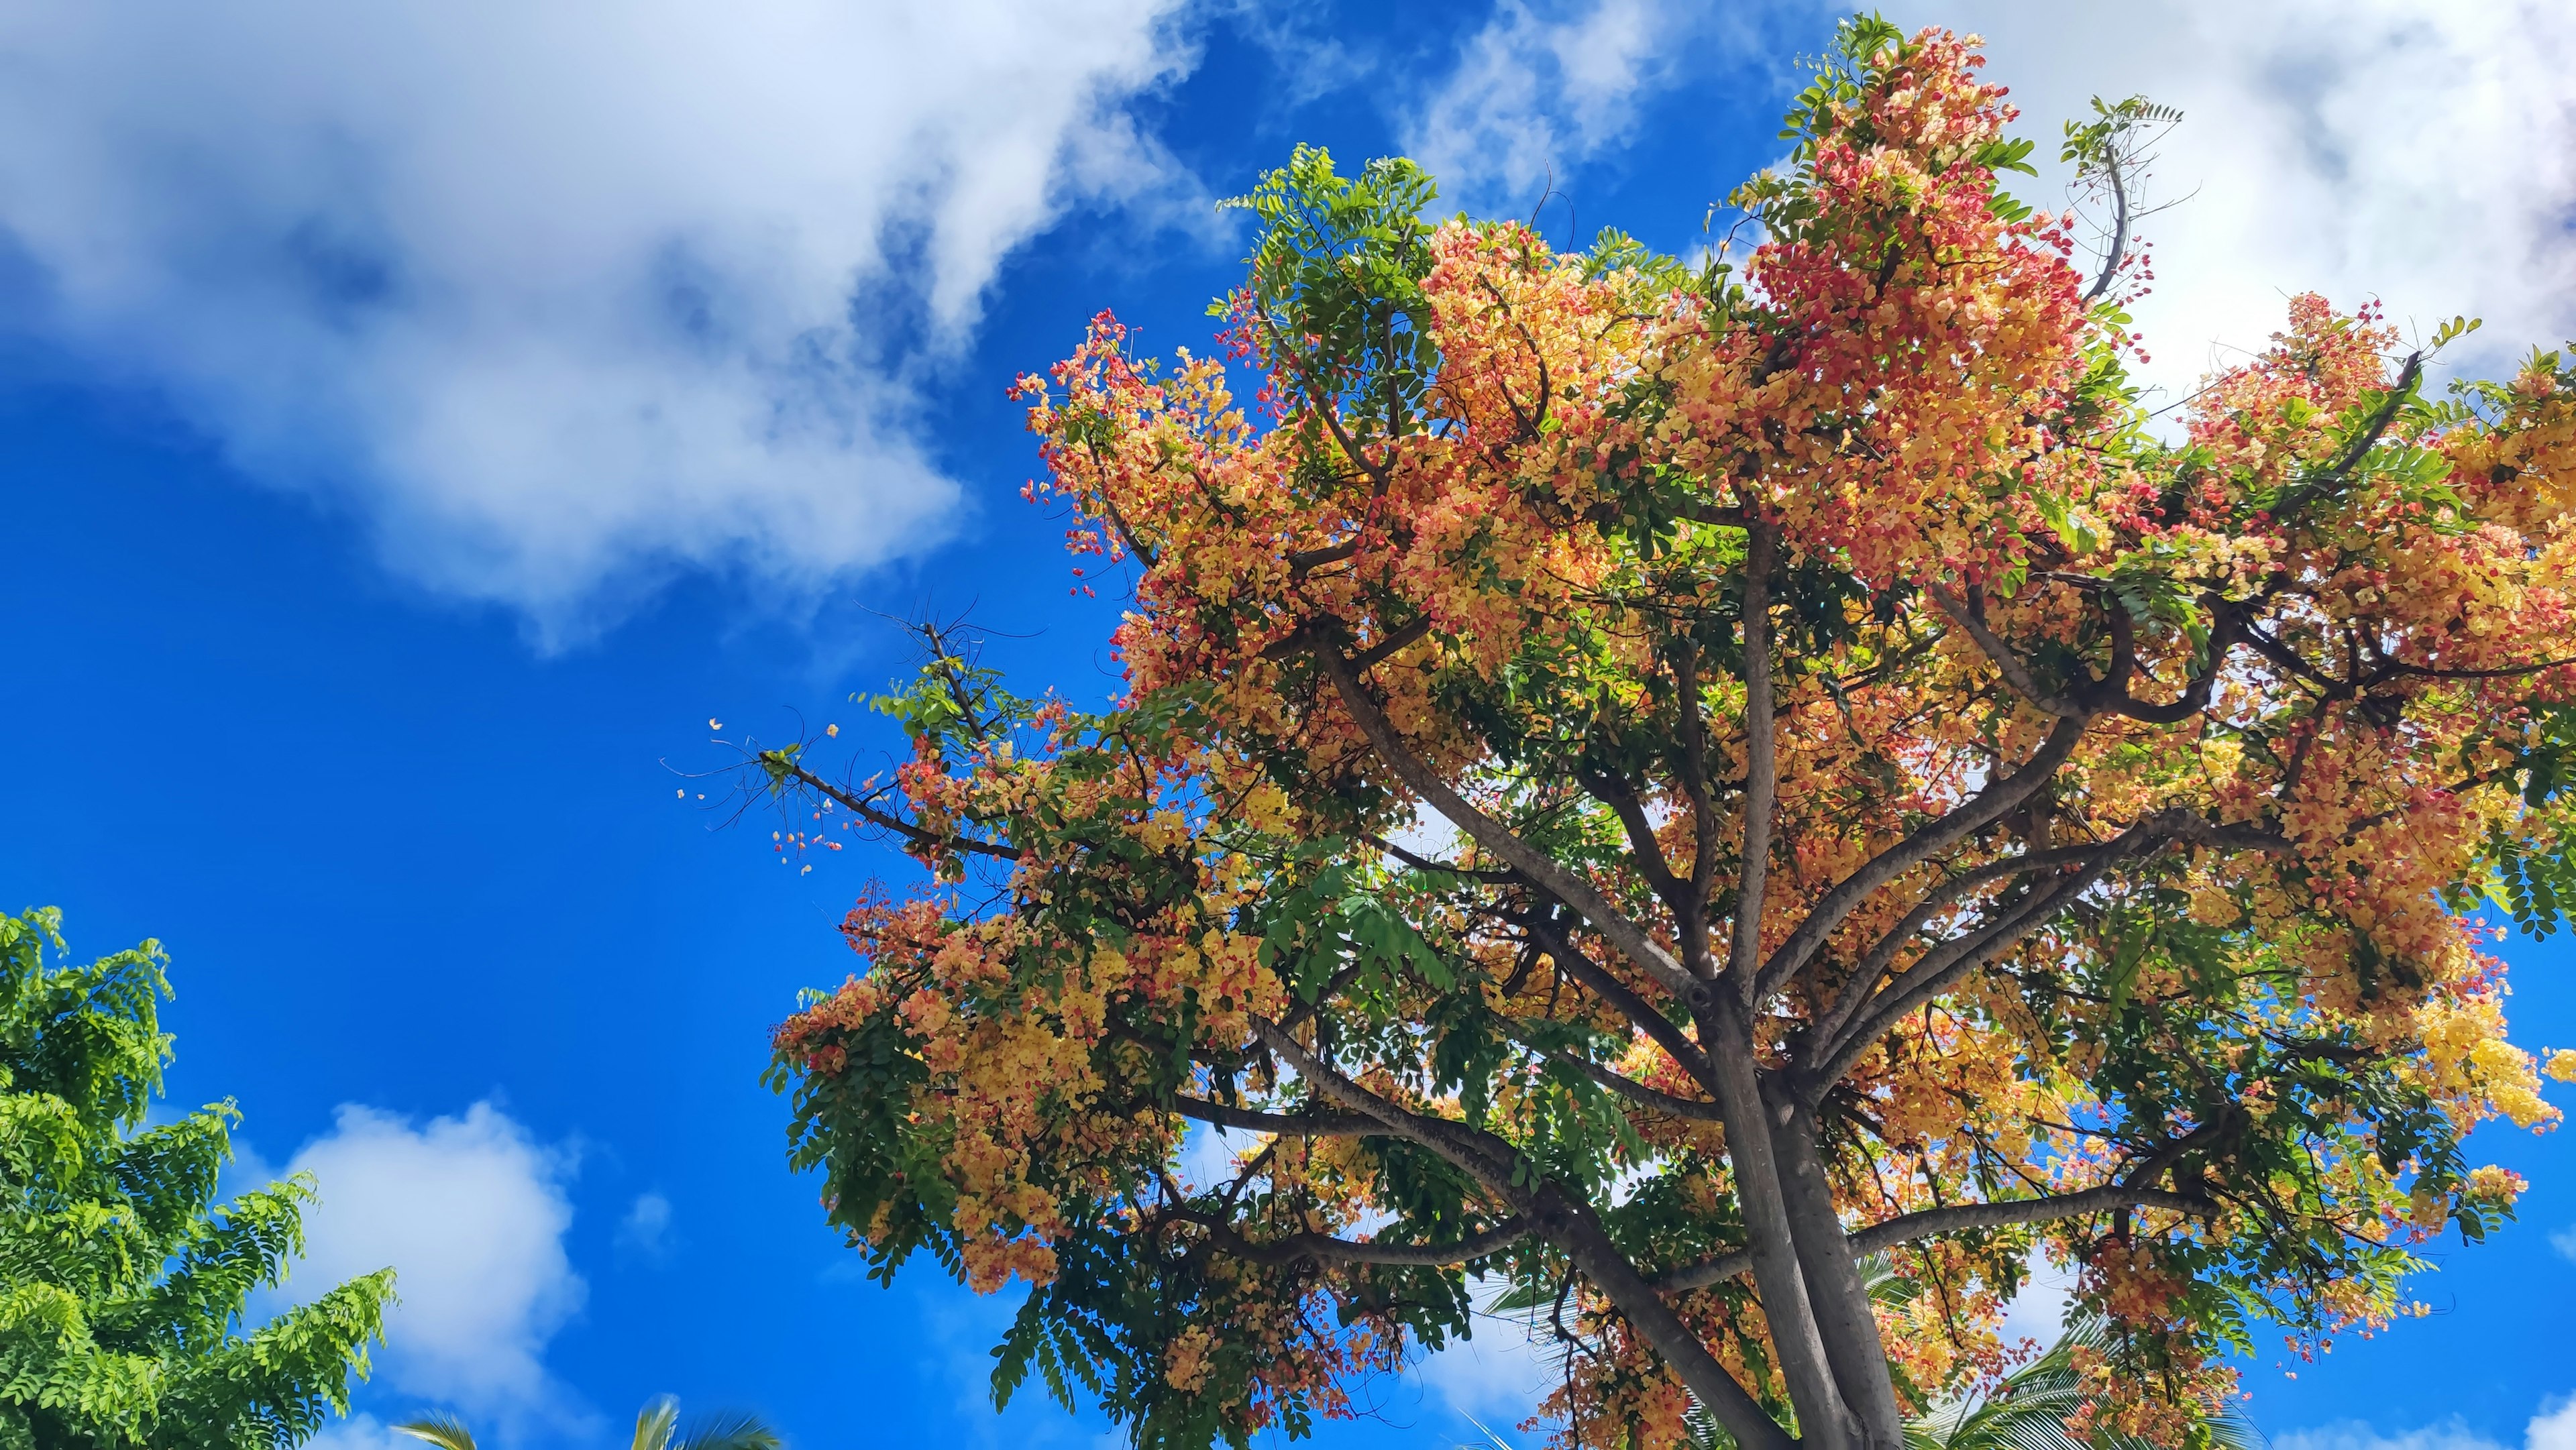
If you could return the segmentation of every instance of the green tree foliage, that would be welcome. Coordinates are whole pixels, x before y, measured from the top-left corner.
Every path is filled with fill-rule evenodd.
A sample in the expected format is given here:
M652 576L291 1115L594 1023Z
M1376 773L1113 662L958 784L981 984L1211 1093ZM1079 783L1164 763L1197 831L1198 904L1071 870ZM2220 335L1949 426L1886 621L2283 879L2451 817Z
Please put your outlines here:
M356 1279L252 1329L245 1322L250 1296L279 1282L302 1245L301 1213L315 1189L303 1175L219 1202L216 1188L238 1112L227 1100L157 1127L143 1124L172 1052L156 1011L168 988L162 949L153 941L82 966L63 962L58 910L0 918L0 1287L0 1450L276 1450L306 1442L332 1414L346 1414L349 1375L363 1374L394 1284L391 1269Z

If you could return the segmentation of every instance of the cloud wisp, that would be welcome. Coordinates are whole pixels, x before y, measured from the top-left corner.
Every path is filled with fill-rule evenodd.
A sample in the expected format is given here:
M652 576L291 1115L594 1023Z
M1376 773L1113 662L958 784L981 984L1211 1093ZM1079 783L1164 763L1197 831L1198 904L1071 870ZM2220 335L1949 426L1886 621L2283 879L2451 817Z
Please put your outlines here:
M1556 14L1544 13L1523 0L1502 0L1491 19L1463 43L1453 70L1402 122L1403 145L1439 179L1446 199L1481 212L1522 213L1540 202L1551 183L1569 181L1573 167L1627 140L1636 124L1638 100L1670 79L1680 47L1695 24L1685 9L1662 0L1600 0Z
M586 0L537 8L483 0L348 7L307 0L113 7L33 0L0 17L0 292L18 326L105 376L159 390L256 477L354 502L392 567L444 592L514 606L555 642L595 630L676 568L715 568L802 591L939 540L959 496L914 424L920 370L964 338L1003 257L1076 203L1149 202L1189 183L1121 108L1186 62L1164 19L1177 0L1070 0L1058 5L801 1L728 9Z

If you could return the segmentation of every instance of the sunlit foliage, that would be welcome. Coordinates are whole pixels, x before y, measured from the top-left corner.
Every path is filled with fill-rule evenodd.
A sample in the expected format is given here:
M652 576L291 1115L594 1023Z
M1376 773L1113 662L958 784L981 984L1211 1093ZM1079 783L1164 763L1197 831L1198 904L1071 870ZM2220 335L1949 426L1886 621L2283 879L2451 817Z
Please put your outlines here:
M158 1030L158 1001L168 990L161 950L153 941L81 966L60 960L59 913L47 908L0 920L0 1450L281 1450L307 1441L335 1414L346 1414L349 1375L363 1372L393 1289L390 1269L349 1282L259 1325L246 1318L252 1295L277 1285L302 1244L301 1215L315 1188L301 1175L223 1200L216 1190L237 1115L228 1101L149 1127L145 1117L170 1057L170 1038Z

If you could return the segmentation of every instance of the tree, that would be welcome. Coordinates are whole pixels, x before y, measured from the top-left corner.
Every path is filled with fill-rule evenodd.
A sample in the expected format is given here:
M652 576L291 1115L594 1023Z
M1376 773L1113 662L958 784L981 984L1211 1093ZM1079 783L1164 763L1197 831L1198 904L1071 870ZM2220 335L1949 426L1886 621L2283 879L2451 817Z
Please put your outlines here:
M777 1031L774 1082L794 1091L794 1162L823 1171L828 1214L888 1277L922 1251L979 1291L1027 1283L994 1383L1090 1392L1145 1445L1199 1446L1349 1411L1352 1382L1465 1332L1494 1285L1576 1351L1547 1409L1573 1444L1673 1446L1696 1405L1745 1450L1901 1445L1906 1418L2008 1368L1993 1325L2035 1247L2072 1269L2101 1339L2069 1349L2073 1436L2201 1437L2262 1320L2308 1346L2407 1314L2411 1243L2496 1226L2520 1185L2461 1149L2480 1121L2551 1122L2533 1057L2508 1044L2482 900L2545 932L2569 896L2576 655L2570 608L2576 373L2559 353L2429 397L2426 368L2464 321L2408 351L2378 314L2299 297L2267 351L2216 375L2161 424L2131 380L2125 209L2109 256L2080 258L2075 217L2034 211L1998 186L2029 154L1966 41L1861 20L1793 111L1794 162L1735 194L1761 244L1685 264L1612 232L1568 255L1516 222L1430 221L1431 180L1402 160L1345 175L1307 149L1242 202L1261 225L1244 284L1217 306L1248 403L1220 358L1137 358L1112 316L1024 395L1078 554L1136 570L1113 709L1014 697L954 631L935 631L919 680L883 701L913 741L891 778L852 782L799 740L755 761L796 815L890 835L931 879L864 897L843 928L867 968ZM2116 180L2154 108L2127 102L2068 132L2069 160ZM1876 1306L1855 1264L1875 1252L1926 1293ZM1191 1176L1190 1132L1245 1133L1224 1168Z
M695 1423L683 1432L678 1425L678 1401L669 1395L652 1400L639 1413L632 1441L632 1450L778 1450L782 1442L777 1434L755 1417L740 1414L722 1415ZM449 1416L437 1415L395 1426L398 1431L444 1450L477 1450L476 1440L461 1422Z
M157 1022L157 1000L168 993L164 957L156 941L81 966L45 960L64 951L56 910L0 918L0 1446L12 1450L272 1450L304 1443L332 1414L346 1414L349 1374L363 1374L394 1283L390 1269L351 1281L252 1330L245 1321L250 1295L278 1284L302 1247L301 1213L315 1189L302 1175L218 1202L217 1182L237 1112L227 1100L161 1126L142 1126L172 1052Z

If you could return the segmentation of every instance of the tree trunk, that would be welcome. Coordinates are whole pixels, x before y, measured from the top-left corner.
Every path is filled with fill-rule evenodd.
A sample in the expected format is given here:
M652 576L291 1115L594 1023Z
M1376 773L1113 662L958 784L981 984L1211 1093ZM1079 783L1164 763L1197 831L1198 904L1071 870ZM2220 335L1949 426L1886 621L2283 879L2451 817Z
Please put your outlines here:
M1808 1292L1783 1192L1746 1014L1724 986L1701 992L1710 1009L1703 1014L1703 1040L1708 1042L1716 1094L1764 1317L1799 1421L1801 1443L1819 1450L1864 1450L1828 1359Z
M1847 1404L1857 1420L1870 1450L1903 1450L1903 1420L1874 1310L1835 1206L1812 1114L1772 1107L1782 1192L1823 1347Z

